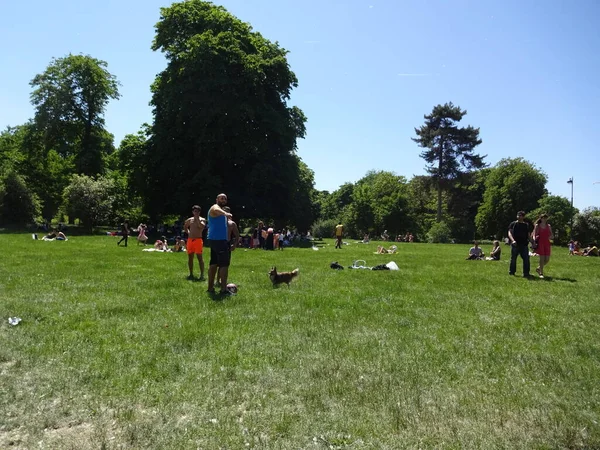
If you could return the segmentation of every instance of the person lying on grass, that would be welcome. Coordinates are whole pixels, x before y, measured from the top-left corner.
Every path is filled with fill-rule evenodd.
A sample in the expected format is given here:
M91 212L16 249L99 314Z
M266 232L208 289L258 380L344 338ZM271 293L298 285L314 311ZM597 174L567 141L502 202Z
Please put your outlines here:
M62 232L57 230L58 229L53 229L52 232L42 238L42 240L49 241L57 240L60 241L66 241L67 239L66 235Z
M583 256L594 257L598 257L600 253L597 247L597 245L595 242L590 246L583 250Z
M396 252L397 248L397 246L393 245L388 248L387 250L386 248L382 246L378 246L377 253L378 254L392 254Z

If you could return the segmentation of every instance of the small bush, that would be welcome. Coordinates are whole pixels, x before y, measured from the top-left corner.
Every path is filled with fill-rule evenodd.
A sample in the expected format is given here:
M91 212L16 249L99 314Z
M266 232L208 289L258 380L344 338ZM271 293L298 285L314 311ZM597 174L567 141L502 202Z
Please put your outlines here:
M313 237L319 239L332 237L335 227L339 223L334 219L328 219L324 220L320 219L313 223L311 228L311 232Z
M427 234L427 239L429 243L448 243L452 241L450 227L444 222L440 222L438 223L434 223Z

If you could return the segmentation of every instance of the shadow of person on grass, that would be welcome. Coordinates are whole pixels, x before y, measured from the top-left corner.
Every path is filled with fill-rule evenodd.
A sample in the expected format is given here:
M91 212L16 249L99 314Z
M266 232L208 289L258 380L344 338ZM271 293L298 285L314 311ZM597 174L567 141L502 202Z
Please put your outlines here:
M570 278L558 277L545 276L545 278L544 279L540 279L540 281L565 281L567 282L574 283L578 281L575 279Z
M528 280L533 281L547 282L558 281L564 281L572 283L576 283L578 281L575 279L569 278L557 277L545 276L544 278L540 278L533 276L532 276L528 278Z

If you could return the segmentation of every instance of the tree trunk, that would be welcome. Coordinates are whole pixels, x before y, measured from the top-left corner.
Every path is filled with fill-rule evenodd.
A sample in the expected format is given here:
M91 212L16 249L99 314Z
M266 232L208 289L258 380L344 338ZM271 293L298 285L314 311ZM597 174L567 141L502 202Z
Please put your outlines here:
M437 215L436 220L438 223L442 221L442 184L441 179L438 179L438 190Z
M436 220L438 223L442 221L442 175L443 153L443 142L440 136L439 150L438 171L438 190L437 215Z

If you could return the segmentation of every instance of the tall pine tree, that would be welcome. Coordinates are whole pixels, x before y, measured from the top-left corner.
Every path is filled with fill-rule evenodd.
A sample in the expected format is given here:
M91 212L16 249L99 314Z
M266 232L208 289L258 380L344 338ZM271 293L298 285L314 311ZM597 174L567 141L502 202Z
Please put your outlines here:
M474 169L481 169L487 165L482 161L485 157L474 153L474 149L483 141L479 137L479 128L474 128L470 126L459 128L458 124L468 112L450 102L443 105L434 106L432 113L424 116L425 124L415 130L417 137L411 139L424 149L420 156L427 162L426 170L434 179L437 185L437 223L442 221L442 191L448 189L461 174Z

